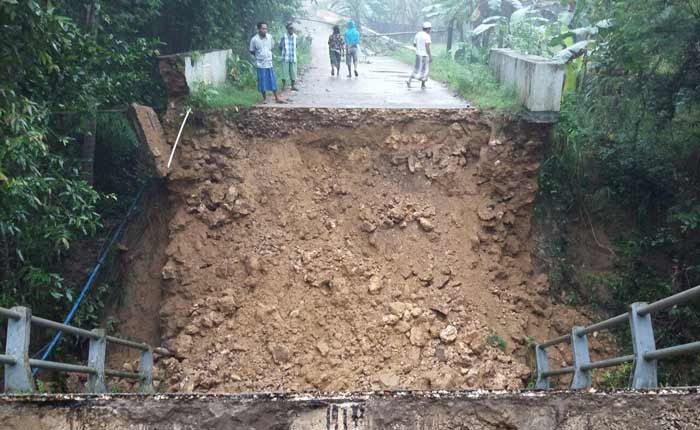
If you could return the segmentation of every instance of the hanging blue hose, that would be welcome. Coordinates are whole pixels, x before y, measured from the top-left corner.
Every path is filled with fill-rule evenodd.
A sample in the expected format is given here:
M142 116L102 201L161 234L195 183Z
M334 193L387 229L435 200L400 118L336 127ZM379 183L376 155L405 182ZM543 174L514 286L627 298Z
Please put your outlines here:
M138 192L130 208L108 243L104 246L100 252L99 258L81 292L75 301L70 311L64 320L62 324L69 325L75 314L90 290L104 264L111 249L114 245L121 237L129 221L137 207L146 188L150 184L151 180L147 180L143 185ZM44 351L41 360L46 360L50 355L62 336L62 331L58 331L49 343L38 352ZM35 374L39 369L34 369L33 373Z

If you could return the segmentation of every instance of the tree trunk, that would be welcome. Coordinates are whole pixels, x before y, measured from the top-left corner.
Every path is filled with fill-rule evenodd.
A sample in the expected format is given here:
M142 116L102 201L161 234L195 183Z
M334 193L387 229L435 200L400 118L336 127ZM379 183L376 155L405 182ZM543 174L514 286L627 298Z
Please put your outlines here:
M449 22L448 28L447 39L447 52L451 52L453 43L453 35L455 22L455 18L452 18Z
M82 167L81 171L83 179L92 186L94 183L94 164L96 144L96 106L92 104L89 109L86 127L83 137L83 141L81 147L81 161ZM100 8L99 0L94 0L92 4L86 7L86 15L85 32L96 39L97 30L97 26L96 22L98 13Z
M81 147L82 167L82 177L88 184L93 185L94 183L94 163L96 143L95 135L96 133L96 114L93 109L88 115L87 125L85 130Z

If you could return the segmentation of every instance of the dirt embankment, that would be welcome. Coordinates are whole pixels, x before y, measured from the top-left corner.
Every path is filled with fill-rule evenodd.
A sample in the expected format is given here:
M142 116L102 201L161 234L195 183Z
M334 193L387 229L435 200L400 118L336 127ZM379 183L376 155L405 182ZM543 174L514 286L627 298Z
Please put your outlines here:
M235 118L197 116L184 137L168 186L175 213L170 223L160 316L164 343L176 356L157 363L170 390L212 392L394 389L521 388L529 376L526 359L530 335L540 340L567 332L572 324L589 321L578 311L549 301L547 275L535 273L531 255L531 219L545 129L509 122L497 128L477 111L287 110L253 110ZM165 124L173 137L179 123ZM593 356L600 349L593 340Z
M116 322L119 334L153 345L159 345L161 338L160 321L157 317L162 303L162 268L168 259L165 253L169 236L168 224L173 214L165 184L154 179L146 189L141 199L138 214L130 223L123 238L120 242L122 283L125 287L120 293L121 297L112 297L108 313ZM128 360L139 360L140 350L109 344L108 357L111 368L117 368ZM139 366L135 363L128 363L125 370L136 371ZM111 384L119 382L126 392L131 391L125 388L125 381L116 379Z

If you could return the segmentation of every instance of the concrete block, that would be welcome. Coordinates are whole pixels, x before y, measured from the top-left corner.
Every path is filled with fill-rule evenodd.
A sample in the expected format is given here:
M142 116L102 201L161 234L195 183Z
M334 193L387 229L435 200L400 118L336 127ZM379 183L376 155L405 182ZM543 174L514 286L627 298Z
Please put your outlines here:
M490 55L490 66L494 71L498 80L504 85L514 88L519 100L530 112L559 112L560 108L565 75L565 64L538 56L522 54L510 49L492 49Z

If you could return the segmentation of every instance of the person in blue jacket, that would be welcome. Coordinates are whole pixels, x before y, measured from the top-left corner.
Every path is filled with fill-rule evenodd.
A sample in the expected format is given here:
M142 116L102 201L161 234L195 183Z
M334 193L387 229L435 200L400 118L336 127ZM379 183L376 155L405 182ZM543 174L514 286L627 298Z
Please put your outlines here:
M360 38L360 34L356 27L354 21L350 20L347 24L347 29L344 35L346 50L346 59L348 70L348 78L352 78L352 64L355 68L354 73L356 77L359 76L357 69L358 61Z

